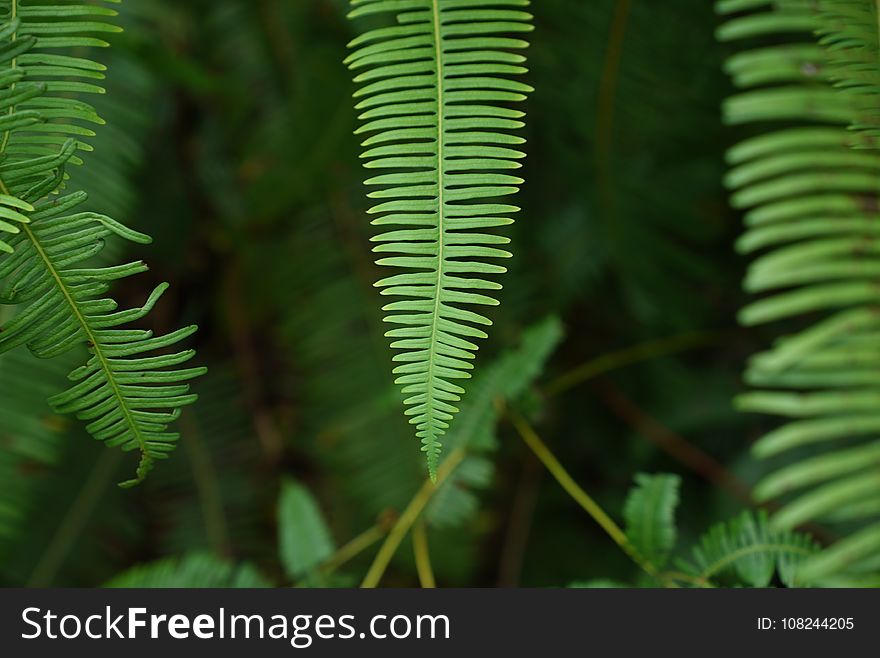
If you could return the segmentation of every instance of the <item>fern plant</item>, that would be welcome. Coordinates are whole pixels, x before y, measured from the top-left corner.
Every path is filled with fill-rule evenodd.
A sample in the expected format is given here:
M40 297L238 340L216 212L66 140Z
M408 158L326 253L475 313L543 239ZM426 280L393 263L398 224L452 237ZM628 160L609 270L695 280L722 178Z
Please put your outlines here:
M768 587L777 579L785 587L795 587L801 584L801 569L817 551L817 545L808 534L773 528L766 513L746 511L728 521L714 524L687 551L679 552L674 561L679 571L663 570L676 548L678 531L675 516L679 501L680 477L668 474L638 474L626 500L624 508L626 538L632 550L653 567L651 580L669 586L707 587L726 586ZM606 580L574 582L571 587L624 587L628 585Z
M105 19L116 13L102 4L84 4L59 0L53 4L20 0L6 0L2 19L0 55L0 116L0 187L6 219L18 220L0 263L0 303L17 307L17 313L0 331L0 353L26 344L36 357L52 358L84 345L90 350L89 360L70 374L71 388L50 398L56 411L73 414L85 422L92 436L110 446L141 454L135 478L122 484L127 487L142 481L157 459L165 459L179 436L168 429L183 407L195 400L187 382L204 373L204 368L180 368L195 355L192 350L173 351L177 344L197 331L193 325L161 336L126 326L146 316L169 286L160 283L141 307L120 311L116 302L105 295L112 283L147 270L141 261L100 268L89 261L103 249L105 239L113 235L138 244L149 244L150 238L98 213L75 211L86 199L85 192L65 190L66 166L82 164L77 152L89 150L87 139L94 134L88 126L102 120L78 94L101 93L102 64L67 53L73 50L107 45L95 35L119 30Z
M435 479L443 437L465 390L455 382L469 377L477 345L491 320L465 306L492 306L498 303L491 294L502 286L489 277L506 271L492 260L511 256L504 248L509 239L489 231L510 224L517 208L496 199L516 193L523 180L509 172L520 167L522 138L511 133L523 127L523 113L506 106L524 100L532 87L511 77L526 73L524 56L516 52L529 45L514 35L531 31L531 15L522 10L530 0L352 0L351 19L393 14L396 24L368 29L349 44L353 50L344 62L356 73L355 82L362 85L355 94L362 124L357 133L370 135L363 143L366 169L385 171L365 183L379 188L368 195L381 201L369 210L384 232L374 237L379 264L405 270L377 282L384 296L404 298L385 305L386 321L396 326L385 335L393 339L396 383L402 386L408 415L425 452L430 476Z
M740 251L753 257L745 283L747 291L763 296L742 311L741 321L748 326L786 320L790 332L751 360L745 378L756 390L738 398L740 409L781 416L789 422L765 435L754 447L755 455L776 461L780 466L760 483L756 493L762 500L783 497L784 505L773 517L774 527L788 529L808 521L845 522L846 537L805 570L811 581L847 569L854 575L877 567L876 556L880 548L880 413L880 354L876 345L880 328L878 235L880 198L880 155L877 151L878 36L876 3L868 0L722 0L717 7L727 18L718 35L724 41L776 39L772 45L758 45L731 56L726 67L741 91L727 102L724 116L730 124L758 124L760 132L732 149L728 155L732 168L727 179L735 206L745 211L746 231L739 243ZM804 318L811 322L798 325L791 321Z

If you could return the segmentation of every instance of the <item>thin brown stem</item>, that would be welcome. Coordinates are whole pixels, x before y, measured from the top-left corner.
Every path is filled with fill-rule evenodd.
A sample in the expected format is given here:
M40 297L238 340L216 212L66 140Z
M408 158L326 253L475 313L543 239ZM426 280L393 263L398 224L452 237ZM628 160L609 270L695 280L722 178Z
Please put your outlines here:
M521 472L513 497L509 518L499 561L498 587L514 587L518 586L538 499L538 497L545 470L532 452L525 452Z
M707 453L667 427L654 417L642 409L611 382L602 382L603 385L594 387L599 396L612 412L642 436L691 470L743 503L750 506L755 504L750 487L725 468L722 464Z

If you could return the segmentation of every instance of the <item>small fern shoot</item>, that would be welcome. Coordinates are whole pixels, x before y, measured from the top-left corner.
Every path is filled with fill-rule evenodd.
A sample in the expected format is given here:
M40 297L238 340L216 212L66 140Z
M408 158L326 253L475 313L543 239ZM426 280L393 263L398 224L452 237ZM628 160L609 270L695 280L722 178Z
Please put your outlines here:
M77 415L95 438L111 446L141 453L136 477L121 486L131 486L143 480L156 460L166 458L179 436L167 430L184 406L196 400L187 383L204 372L203 368L179 368L195 354L192 350L175 350L176 345L196 332L193 326L156 337L151 331L130 328L128 324L143 319L169 286L161 283L140 308L118 310L117 303L105 295L113 282L146 271L146 265L139 261L111 267L97 267L89 260L103 249L105 239L113 235L142 245L151 239L106 216L75 210L86 198L85 192L65 190L65 167L82 163L76 153L90 150L86 140L94 134L88 125L103 123L92 107L77 95L104 92L96 83L103 77L103 65L69 53L108 44L94 35L119 31L105 20L116 12L102 5L59 0L52 3L5 0L0 25L0 200L3 218L16 222L0 258L0 304L14 306L18 312L0 328L0 354L25 344L36 357L52 358L84 345L91 355L86 364L70 373L71 387L50 400L56 411Z
M693 549L691 560L680 561L682 569L702 581L727 582L741 582L750 587L761 588L769 586L776 574L786 587L798 587L800 566L815 553L818 545L807 535L793 531L774 529L770 524L764 511L756 513L744 512L727 523L720 523L710 528Z
M470 377L478 339L485 338L490 319L464 306L492 306L498 303L490 294L502 287L490 277L507 271L494 260L511 257L504 248L510 240L491 231L509 224L518 208L497 199L516 193L523 179L509 173L521 166L523 138L511 133L523 127L523 113L506 105L523 101L533 88L510 77L526 73L524 56L518 52L529 44L515 36L532 30L529 0L352 0L351 19L393 14L396 24L370 29L353 40L346 63L356 74L359 119L364 122L357 132L370 135L362 144L366 169L383 171L365 183L378 188L368 196L380 202L370 209L373 224L386 231L373 238L379 264L404 270L376 283L386 297L403 298L385 305L386 321L396 326L386 333L396 351L396 383L402 386L408 415L425 452L430 476L435 478L443 437L465 390L455 382Z
M681 481L678 476L666 474L651 475L647 474L636 474L635 485L628 495L624 506L625 532L628 539L639 555L658 567L662 567L666 562L670 553L675 547L677 533L675 521L675 513L680 500L679 493Z

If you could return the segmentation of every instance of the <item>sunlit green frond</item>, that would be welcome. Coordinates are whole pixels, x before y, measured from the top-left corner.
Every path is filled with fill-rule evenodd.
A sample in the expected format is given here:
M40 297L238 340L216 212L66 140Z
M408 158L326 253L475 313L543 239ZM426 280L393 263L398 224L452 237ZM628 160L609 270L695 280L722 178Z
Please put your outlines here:
M50 400L57 411L82 418L93 436L111 446L141 453L136 478L124 484L128 486L143 480L156 459L166 458L178 436L167 427L195 397L188 392L188 381L204 372L199 368L179 368L193 356L191 349L173 352L173 348L196 330L191 326L162 336L125 326L146 316L168 286L161 283L140 308L119 311L117 303L105 295L113 282L147 270L141 261L110 267L95 267L89 260L103 249L105 239L112 236L144 245L151 239L104 215L75 211L87 196L81 191L58 196L64 185L66 165L77 162L76 150L87 148L79 139L93 134L83 124L102 122L91 106L78 99L78 94L103 92L93 81L102 78L103 65L65 53L105 43L94 35L119 30L104 20L116 13L100 4L86 5L63 1L53 5L10 0L6 5L6 22L0 30L3 68L0 72L0 130L0 188L5 209L13 208L26 218L7 242L14 251L0 259L0 303L18 308L15 316L1 327L0 354L24 344L39 358L57 357L77 346L88 346L92 358L70 374L71 388Z
M734 205L745 212L746 231L739 243L740 251L752 257L744 287L758 298L741 311L740 321L749 326L786 321L788 333L750 361L745 380L756 389L739 397L736 404L743 410L780 416L788 422L759 439L753 452L779 465L755 490L760 499L781 498L784 504L771 520L775 528L790 529L809 521L847 524L847 530L876 522L880 515L879 438L880 426L880 298L877 285L880 266L880 152L876 148L877 104L880 54L876 3L866 0L777 0L773 2L729 2L717 3L727 20L718 32L723 41L749 39L758 44L731 56L726 67L740 91L725 104L725 117L729 124L758 126L758 131L728 152L731 169L727 179Z
M527 0L400 0L352 0L351 19L393 13L397 24L368 30L352 41L346 63L355 73L357 108L364 123L356 132L371 135L363 141L365 168L382 172L365 182L378 188L368 195L380 202L368 211L385 231L373 238L379 264L405 270L376 283L384 296L404 298L385 305L386 321L397 326L387 333L397 354L395 374L406 395L407 413L421 441L432 477L436 475L442 437L448 429L464 389L454 382L470 377L477 339L485 338L490 319L463 306L492 306L498 303L490 294L501 286L489 278L506 270L493 260L511 256L504 247L510 240L491 231L509 224L516 207L496 200L516 193L523 179L511 174L525 154L518 148L525 141L511 132L523 127L523 113L506 106L524 100L532 87L510 78L525 73L525 57L517 52L529 45L517 36L532 30Z

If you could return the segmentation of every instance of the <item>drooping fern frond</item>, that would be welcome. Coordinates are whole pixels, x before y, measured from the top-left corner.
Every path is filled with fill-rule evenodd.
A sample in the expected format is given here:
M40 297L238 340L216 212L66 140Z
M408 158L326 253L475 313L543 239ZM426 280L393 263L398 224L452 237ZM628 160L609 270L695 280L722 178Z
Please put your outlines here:
M363 143L366 168L385 171L365 182L378 188L368 196L382 201L368 211L376 217L372 223L388 231L374 237L380 265L406 270L377 282L384 296L404 298L385 305L386 321L397 326L387 333L397 353L394 373L406 396L407 413L422 443L432 478L436 475L441 443L464 389L454 381L469 378L477 339L485 338L490 319L463 306L492 306L498 303L490 294L502 286L485 277L506 271L492 260L511 256L502 248L510 240L489 231L513 222L508 216L519 209L496 199L516 193L523 179L508 173L520 167L522 138L510 133L522 127L523 112L505 106L524 100L532 87L510 77L526 73L524 56L516 52L529 44L514 36L531 31L531 15L524 11L530 0L352 0L351 18L367 18L392 13L397 23L368 30L351 42L346 64L356 73L355 82L362 85L355 95L363 124L357 133L370 135Z
M179 369L195 353L191 350L172 352L174 346L194 333L194 326L156 337L151 331L127 328L127 324L144 318L169 285L159 284L142 307L118 311L116 302L105 296L112 282L147 270L141 261L110 267L95 267L88 261L102 250L105 238L113 235L143 245L150 239L103 215L74 211L86 198L85 192L62 193L67 165L79 163L76 152L89 147L76 139L93 134L82 124L102 122L92 108L75 95L102 91L93 81L102 77L102 65L66 53L70 49L104 45L92 35L118 30L102 19L115 13L100 5L59 0L54 4L8 0L1 30L5 65L0 74L0 113L4 118L0 152L0 193L14 201L29 221L8 241L14 252L0 258L0 303L17 307L18 313L0 329L0 354L24 344L39 358L52 358L79 346L87 346L92 356L85 365L71 372L72 387L50 400L57 411L84 419L91 435L111 446L141 453L136 478L123 484L127 487L142 481L157 459L165 458L178 437L167 428L178 417L181 407L196 400L188 391L188 381L204 372L201 368Z
M748 291L762 296L741 311L741 321L748 326L787 320L790 333L751 360L745 378L756 390L738 398L740 409L784 417L787 423L765 435L754 447L755 455L776 461L779 468L760 483L755 493L762 499L783 498L784 504L771 520L775 528L789 529L808 521L843 522L846 533L876 522L880 514L880 335L880 164L876 128L880 55L876 4L868 0L721 0L717 8L729 18L718 32L722 40L755 39L759 45L731 56L726 67L741 92L728 100L724 114L730 124L758 124L761 131L728 152L733 205L745 211L746 230L738 246L752 258L745 284ZM836 564L848 568L880 552L880 532L845 537L837 548L851 559Z
M448 435L447 450L463 450L468 454L438 488L426 510L425 517L433 527L455 527L470 519L479 508L478 491L487 488L494 475L494 464L490 456L497 446L496 432L502 414L498 402L512 403L524 395L542 374L548 361L562 340L564 332L561 320L551 316L526 329L518 345L502 354L494 361L490 363L474 378L471 392L462 405L460 416Z

